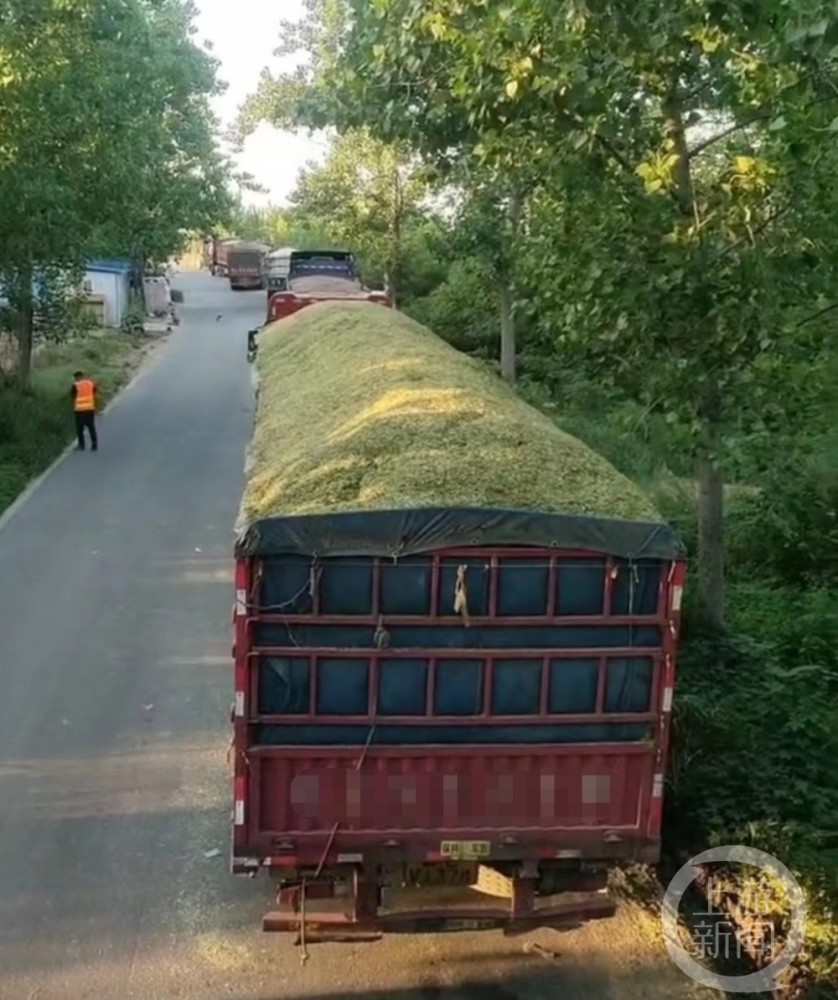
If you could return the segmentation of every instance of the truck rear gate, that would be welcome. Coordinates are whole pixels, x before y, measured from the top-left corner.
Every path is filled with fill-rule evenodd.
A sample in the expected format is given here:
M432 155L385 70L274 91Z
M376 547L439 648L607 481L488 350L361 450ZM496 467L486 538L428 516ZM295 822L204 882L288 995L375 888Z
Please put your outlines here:
M296 519L288 519L283 555L261 554L272 541L258 523L237 556L235 661L235 816L232 869L244 875L266 868L280 881L279 901L288 909L265 916L267 930L299 930L303 905L306 926L391 931L427 926L500 924L508 928L613 912L609 900L536 900L537 896L601 886L594 869L617 859L658 860L662 796L684 564L663 545L649 556L611 557L590 550L522 545L414 546L398 559L373 553L368 538L348 542L341 524L316 547ZM387 909L392 890L474 883L507 903L433 906L423 903L408 911ZM301 901L344 894L350 913L315 912Z

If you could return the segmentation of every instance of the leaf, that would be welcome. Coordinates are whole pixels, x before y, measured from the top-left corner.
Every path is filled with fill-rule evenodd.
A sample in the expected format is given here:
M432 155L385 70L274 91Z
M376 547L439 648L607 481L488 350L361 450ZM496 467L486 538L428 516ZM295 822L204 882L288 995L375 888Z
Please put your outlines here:
M512 79L507 82L505 88L506 93L509 98L514 98L518 92L519 88L519 83L517 79Z

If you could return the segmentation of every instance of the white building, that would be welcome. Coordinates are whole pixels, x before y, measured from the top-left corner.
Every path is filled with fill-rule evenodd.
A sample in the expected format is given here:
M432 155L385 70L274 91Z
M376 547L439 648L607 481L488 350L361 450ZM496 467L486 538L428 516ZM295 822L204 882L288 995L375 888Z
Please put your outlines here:
M83 290L95 299L100 297L103 304L102 312L104 325L115 329L121 325L130 301L130 278L131 266L127 261L113 260L100 260L87 263L83 283Z

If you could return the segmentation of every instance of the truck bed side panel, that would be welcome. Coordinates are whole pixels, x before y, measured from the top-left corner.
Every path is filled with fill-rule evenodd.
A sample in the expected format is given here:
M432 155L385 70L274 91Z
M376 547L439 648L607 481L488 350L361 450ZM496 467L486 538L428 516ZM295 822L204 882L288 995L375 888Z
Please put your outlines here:
M626 856L655 860L659 844L661 801L683 568L678 561L609 559L589 553L507 548L482 551L450 550L394 561L370 557L240 559L238 577L236 735L237 817L234 853L268 860L281 846L310 861L354 850L389 850L400 858L432 858L446 839L491 841L493 852L513 851L524 857L553 857L563 851L597 859ZM468 609L455 611L456 595L465 587Z

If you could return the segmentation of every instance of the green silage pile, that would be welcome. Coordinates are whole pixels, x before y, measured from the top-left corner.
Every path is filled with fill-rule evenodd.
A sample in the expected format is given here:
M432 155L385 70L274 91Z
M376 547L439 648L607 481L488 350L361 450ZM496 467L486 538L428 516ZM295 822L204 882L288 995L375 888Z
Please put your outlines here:
M259 394L241 515L244 525L271 516L331 513L367 509L402 509L433 506L471 506L521 509L658 522L661 517L640 489L584 444L558 429L548 417L529 406L483 364L457 351L403 314L375 305L343 302L315 304L261 332L258 361Z

